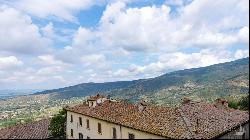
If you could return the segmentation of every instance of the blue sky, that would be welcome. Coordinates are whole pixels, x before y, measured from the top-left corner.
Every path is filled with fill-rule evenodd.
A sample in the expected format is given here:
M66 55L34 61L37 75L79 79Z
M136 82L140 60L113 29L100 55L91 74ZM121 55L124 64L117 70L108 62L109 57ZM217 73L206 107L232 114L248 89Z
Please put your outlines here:
M197 67L201 67L248 57L249 49L249 0L218 0L214 1L208 0L52 0L0 0L0 89L48 89L61 87L88 82L100 82L129 80L155 77L168 72L184 69Z

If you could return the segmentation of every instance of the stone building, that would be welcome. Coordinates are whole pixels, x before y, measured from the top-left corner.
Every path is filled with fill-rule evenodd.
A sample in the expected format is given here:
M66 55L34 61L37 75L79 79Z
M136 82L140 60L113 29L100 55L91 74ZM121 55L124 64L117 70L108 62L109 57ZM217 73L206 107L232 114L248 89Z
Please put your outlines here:
M144 102L140 102L139 104L132 104L125 102L108 99L98 94L97 96L91 97L84 103L71 107L65 107L67 114L66 135L67 139L95 139L99 138L106 139L169 139L167 138L176 139L200 139L223 138L249 138L249 116L248 112L232 109L227 107L227 102L223 100L216 100L215 104L210 104L203 102L192 102L186 98L181 106L175 107L166 107L149 105Z

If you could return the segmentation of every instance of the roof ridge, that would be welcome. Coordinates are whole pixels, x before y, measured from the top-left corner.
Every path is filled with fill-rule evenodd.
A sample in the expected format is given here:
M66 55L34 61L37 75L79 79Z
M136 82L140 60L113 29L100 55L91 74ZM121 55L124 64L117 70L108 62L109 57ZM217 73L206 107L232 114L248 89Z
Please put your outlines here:
M180 115L187 127L189 132L190 132L191 136L190 138L194 138L195 135L193 131L192 126L190 122L181 108L180 106L177 110L180 112Z

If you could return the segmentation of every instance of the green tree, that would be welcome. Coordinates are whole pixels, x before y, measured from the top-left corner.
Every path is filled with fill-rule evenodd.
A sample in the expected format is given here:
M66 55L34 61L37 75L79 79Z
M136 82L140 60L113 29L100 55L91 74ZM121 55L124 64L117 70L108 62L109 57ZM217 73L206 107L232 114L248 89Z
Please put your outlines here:
M236 109L238 109L238 105L239 107L238 102L235 98L231 97L227 97L228 105L228 107Z
M245 110L249 110L249 94L246 96L241 98L240 102L239 100L239 105L240 109Z
M238 109L238 103L234 100L229 100L228 103L228 107L236 109Z
M66 121L66 110L62 109L64 110L59 111L59 113L57 114L51 119L50 124L48 129L49 129L53 137L57 137L64 138L66 137L65 133L64 129L65 131L65 125L64 125Z

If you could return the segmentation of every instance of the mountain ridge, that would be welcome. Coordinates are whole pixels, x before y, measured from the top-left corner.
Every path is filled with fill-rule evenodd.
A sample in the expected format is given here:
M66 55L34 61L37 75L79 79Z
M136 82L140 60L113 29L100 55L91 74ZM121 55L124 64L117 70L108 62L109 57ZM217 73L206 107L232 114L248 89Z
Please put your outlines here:
M156 100L149 100L152 98L154 98L153 95L157 96L159 94L168 94L172 95L171 89L178 90L174 92L180 93L184 89L188 86L193 90L189 91L193 93L199 92L195 90L205 91L203 89L211 90L218 89L214 91L220 94L225 95L225 93L222 94L221 90L228 89L230 94L236 92L234 93L238 93L240 88L242 91L244 87L240 86L237 86L237 82L232 82L229 84L227 80L238 78L241 76L241 82L243 81L242 85L246 84L245 91L249 88L247 80L249 80L249 57L233 61L211 65L210 66L195 68L180 70L167 73L153 78L133 80L131 81L103 82L105 83L84 83L72 86L57 89L49 90L44 91L35 93L35 95L40 94L56 94L53 98L67 98L85 96L94 95L92 94L101 93L116 98L120 98L129 100L134 101L138 100L145 96L151 98L148 100L152 101ZM234 89L230 89L232 85L235 85ZM211 87L215 86L214 89ZM180 98L179 96L175 98Z

